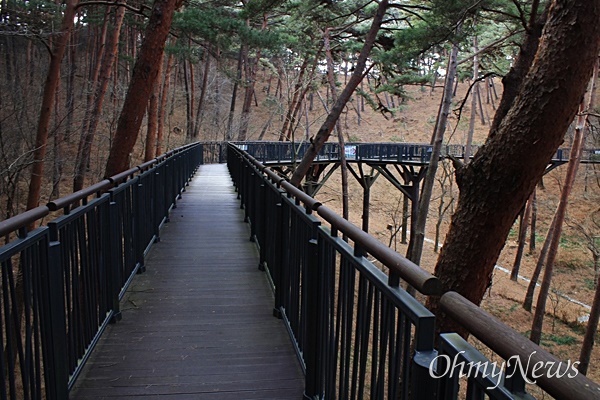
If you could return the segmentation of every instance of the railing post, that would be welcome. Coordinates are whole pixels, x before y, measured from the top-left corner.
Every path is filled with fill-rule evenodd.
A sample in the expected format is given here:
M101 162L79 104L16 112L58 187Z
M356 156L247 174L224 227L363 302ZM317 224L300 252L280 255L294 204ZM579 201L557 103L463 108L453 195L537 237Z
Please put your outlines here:
M284 283L283 274L283 268L286 268L285 261L287 257L285 253L289 247L289 228L287 224L289 224L289 208L285 205L283 200L284 192L280 190L280 202L276 204L275 237L275 259L276 265L271 268L274 274L273 278L275 287L273 315L281 320L282 316L281 309L283 302L283 298L284 292L283 287Z
M438 396L438 391L439 379L435 379L430 373L430 368L434 362L439 360L439 358L436 360L437 351L433 350L427 351L416 351L413 357L412 364L412 382L413 400L429 400L438 398L446 400L448 398Z
M160 227L162 223L164 214L163 206L161 201L162 195L162 191L164 187L162 183L162 177L160 172L156 166L152 175L153 184L152 187L152 205L153 207L152 214L154 217L154 242L156 243L160 242Z
M144 241L145 231L145 213L143 212L145 203L143 196L143 185L137 177L137 183L132 186L134 196L135 212L133 213L134 217L134 232L135 236L134 240L135 246L135 258L136 264L139 264L138 274L145 272L144 259L144 251L147 245Z
M255 186L258 193L256 197L257 199L255 210L255 217L252 226L257 225L256 227L254 239L259 245L259 262L258 269L264 272L267 255L267 246L270 245L267 241L266 226L267 217L266 216L267 212L274 212L271 210L267 210L268 205L266 199L267 195L266 194L267 188L261 176L257 174L258 178Z
M110 234L109 243L110 248L109 252L110 256L110 261L107 270L109 274L110 289L109 292L111 307L113 311L111 322L116 322L122 319L122 315L120 309L120 304L119 297L121 289L121 260L119 260L121 252L121 243L122 239L118 226L119 220L118 215L119 211L118 204L111 199L109 206L109 230Z
M320 365L321 333L321 324L322 306L320 285L322 281L320 277L322 270L320 263L318 239L310 239L307 246L308 253L306 267L306 281L307 285L306 296L306 328L306 345L303 350L306 369L304 399L310 400L321 399L322 395L321 391L322 387Z
M435 318L433 315L427 318L421 318L415 328L415 351L412 362L412 384L413 398L416 400L424 400L435 399L438 391L439 382L430 372L430 368L436 359L437 352L434 348L435 338Z
M526 383L519 369L519 365L516 360L511 358L512 359L507 360L506 368L505 372L502 377L503 379L502 385L509 391L513 394L517 395L519 399L530 400L534 400L534 398L526 392Z
M55 240L49 242L48 251L48 269L42 268L40 276L44 292L42 297L43 321L43 329L45 341L44 361L45 371L46 393L48 400L61 400L68 399L68 388L69 374L67 368L66 318L65 317L64 290L60 243ZM58 235L55 229L54 236Z

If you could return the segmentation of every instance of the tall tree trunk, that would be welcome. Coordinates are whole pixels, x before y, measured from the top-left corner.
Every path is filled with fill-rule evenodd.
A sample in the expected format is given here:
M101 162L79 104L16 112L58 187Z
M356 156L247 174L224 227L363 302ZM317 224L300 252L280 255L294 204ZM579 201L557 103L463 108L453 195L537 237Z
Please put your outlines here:
M320 128L300 163L295 170L291 179L292 184L299 186L302 180L307 173L311 165L313 160L321 148L328 139L344 107L363 78L363 74L366 67L366 62L373 46L384 16L389 4L387 0L381 0L369 30L365 38L365 42L358 58L357 63L352 75L344 89Z
M65 124L64 138L69 142L71 141L71 136L73 128L73 122L75 110L75 80L77 72L77 44L78 36L75 29L72 33L70 40L71 44L69 53L68 54L69 61L68 76L66 83L66 109L67 114ZM31 75L29 87L31 86L33 81L32 79L33 75ZM34 67L30 67L32 73Z
M204 105L206 94L208 87L208 78L210 70L210 61L211 59L209 50L211 46L209 43L204 53L204 69L202 79L200 95L198 102L195 121L194 128L194 137L198 139L200 127L203 118L204 110Z
M104 57L107 45L106 41L111 12L111 7L106 7L101 33L97 40L96 50L93 54L93 61L90 66L90 76L87 83L87 88L86 107L83 121L81 129L82 135L80 139L77 158L79 158L82 152L84 146L86 133L88 132L89 123L90 119L93 114L93 107L94 99L98 84L98 80L100 76L100 71Z
M453 87L456 75L457 57L459 48L457 44L453 44L449 58L442 100L434 134L433 146L428 168L423 182L423 186L418 206L418 214L411 217L415 219L407 251L407 257L416 264L420 264L425 237L425 229L436 175L442 148L444 136L453 95Z
M544 274L537 300L535 313L530 336L530 340L537 344L540 343L543 326L543 321L546 308L547 297L550 291L551 280L553 275L553 269L560 241L562 229L568 203L568 198L572 189L580 159L583 142L580 128L577 128L573 141L568 166L567 172L558 207L555 214L555 230L551 239L548 252Z
M63 132L59 129L60 113L60 106L59 91L56 92L55 107L55 112L53 132L53 153L52 184L52 190L50 195L50 199L55 199L60 197L60 185L63 173L63 166L64 162L63 157L63 147L64 137Z
M576 112L592 72L600 40L600 0L580 1L554 0L552 4L535 59L519 88L517 95L499 124L499 107L489 138L476 154L472 162L456 172L456 180L460 193L457 208L435 269L445 291L457 291L475 304L479 304L490 282L495 263L518 213L542 176L553 155L562 142L565 133ZM467 332L460 326L449 319L439 308L439 298L428 299L428 305L438 316L440 331L456 331L466 336Z
M153 91L150 97L148 105L147 116L148 123L147 124L147 131L145 147L145 154L144 161L150 161L156 157L157 130L158 120L158 114L159 100L161 88L160 81L160 77L162 77L163 65L164 63L163 56L162 54L158 63L158 69L157 78L155 82Z
M534 293L540 276L546 261L547 256L551 241L555 231L556 215L555 215L551 223L548 231L537 262L533 273L531 277L525 297L523 307L526 311L531 312L534 297Z
M526 240L526 236L529 220L530 219L532 206L535 190L533 191L529 199L525 208L521 214L520 218L518 238L518 247L510 277L510 279L516 282L518 278L519 273Z
M130 163L129 157L137 139L147 103L154 86L158 70L158 62L164 51L166 39L170 28L174 12L181 4L183 0L155 0L144 38L125 99L118 123L115 138L112 144L106 166L105 176L109 177L125 170L129 167Z
M476 115L477 101L477 96L479 92L479 82L477 81L479 73L479 64L477 52L478 52L478 45L477 36L474 36L473 41L473 46L475 55L473 58L473 86L471 94L472 97L471 102L470 118L469 125L466 142L464 153L464 163L467 164L470 160L472 143L474 131Z
M509 71L502 79L503 87L502 96L498 105L490 130L490 136L498 129L500 124L512 106L514 100L520 91L522 82L529 70L537 51L540 38L547 19L548 10L553 1L548 1L543 13L535 20L537 9L532 10L529 29L526 31L526 35L516 60L511 67Z
M600 320L600 285L596 285L594 298L593 301L581 349L579 359L578 371L584 375L587 374L591 359L591 355L595 339L598 324Z
M243 49L243 45L239 52L237 66L237 74L233 84L232 95L229 112L226 131L226 136L225 140L228 141L232 140L233 136L232 128L235 111L236 105L237 93L239 82L241 79L242 73Z
M250 118L252 100L255 95L255 83L257 70L261 55L261 51L259 48L256 53L256 57L254 62L250 62L249 49L246 45L246 50L244 56L244 68L246 80L245 85L244 101L242 107L240 122L240 128L238 136L238 140L245 141L247 137L247 134ZM266 29L268 20L266 14L264 14L261 30L263 31ZM250 26L250 21L247 19L247 25Z
M569 157L565 179L555 217L555 231L550 244L545 270L536 305L530 338L530 340L538 344L540 343L547 298L549 293L553 273L553 269L560 242L562 227L566 214L570 194L574 185L578 168L581 160L582 151L585 143L585 138L587 127L587 116L582 113L590 110L593 105L591 103L592 98L591 91L593 87L593 83L597 78L597 68L594 68L594 72L590 86L590 94L588 102L582 102L580 109L580 114L576 121L575 132ZM596 49L596 62L598 53Z
M221 50L217 46L216 53L215 82L214 98L216 99L214 106L214 115L213 122L215 133L215 140L219 140L219 128L221 121L221 107L220 92L221 82L220 78L221 56Z
M342 217L347 220L349 217L349 210L348 179L348 171L345 154L345 143L339 119L337 121L337 132L339 148L339 153L341 172L342 196ZM334 105L337 101L337 95L336 80L330 41L330 28L326 28L324 32L324 44L327 66L327 75L332 97Z
M193 137L194 123L194 94L195 90L194 83L194 74L193 65L190 60L183 60L182 66L184 73L184 79L186 99L186 142L191 142L195 139Z
M304 59L302 64L299 69L298 78L297 78L292 96L292 99L284 119L279 139L279 141L290 140L289 134L287 135L289 125L293 125L294 123L292 115L297 103L299 102L301 89L305 86L303 80L304 82L304 75L308 66L309 60L308 56L304 58Z
M251 104L254 85L252 81L252 67L250 63L249 50L248 44L242 44L242 69L245 80L244 83L244 93L240 118L240 122L238 134L238 141L244 141L246 140L249 121ZM247 24L249 27L249 20L247 20Z
M314 79L317 66L318 66L319 56L321 52L321 49L319 49L318 53L313 59L311 69L306 80L308 82L303 82L303 86L300 90L300 93L296 99L286 137L289 141L291 139L295 124L299 123L298 115L302 106L303 100L311 86L310 84Z
M529 246L529 253L531 254L535 251L536 247L536 238L537 232L536 234L537 224L537 188L534 188L532 195L531 219L531 224Z
M82 134L78 152L75 164L75 172L73 182L73 192L83 189L86 173L89 166L91 152L91 148L102 112L103 101L107 90L113 68L117 58L120 32L125 13L125 7L118 7L115 16L115 25L111 36L103 53L98 74L98 80L93 88L93 100L91 106L86 110L87 118L87 123Z
M171 71L173 65L174 57L172 53L170 53L168 59L166 69L164 75L160 99L160 104L158 114L157 124L156 145L156 154L160 156L163 152L163 142L165 119L169 87Z
M27 200L27 210L37 207L40 199L42 182L44 175L44 163L47 147L48 132L51 118L53 113L55 96L57 90L60 77L60 68L74 22L75 12L78 0L67 0L60 32L54 43L54 47L51 52L50 57L50 62L43 93L41 108L36 135L35 146L33 156L33 162Z

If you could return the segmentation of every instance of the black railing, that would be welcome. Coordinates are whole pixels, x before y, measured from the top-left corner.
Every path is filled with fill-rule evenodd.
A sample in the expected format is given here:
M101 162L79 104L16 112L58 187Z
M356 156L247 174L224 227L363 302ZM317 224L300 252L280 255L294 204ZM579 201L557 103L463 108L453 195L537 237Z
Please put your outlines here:
M427 164L431 159L432 145L423 143L347 143L344 150L346 159L350 161L397 163L404 163ZM241 149L263 164L267 165L278 164L290 164L299 163L310 144L309 142L294 143L290 142L241 142L236 144ZM339 160L340 149L338 143L326 142L315 158L313 162L327 162ZM444 145L441 152L441 157L447 157L464 158L464 145ZM600 163L600 149L585 149L582 153L581 163ZM568 161L570 148L562 148L557 150L552 159L553 163L563 163ZM478 150L479 146L472 146L471 156Z
M460 396L469 399L527 399L526 384L535 381L540 390L560 399L585 399L600 398L600 387L573 369L561 378L549 378L558 359L454 292L443 294L441 303L447 313L458 320L470 333L505 361L508 366L501 374L490 372L495 364L455 333L440 335L438 348L434 348L434 316L419 302L399 286L402 279L424 295L440 295L441 285L437 279L356 227L290 184L243 149L251 147L229 145L227 160L229 168L251 228L251 239L257 242L260 250L260 268L266 270L275 290L274 313L285 322L305 372L305 399L454 399ZM367 259L367 255L374 258L390 272L386 275ZM353 242L353 248L339 236L345 236ZM466 392L459 390L461 381L467 387Z
M0 222L0 235L10 239L17 231L17 236L0 248L2 275L0 285L0 399L37 399L64 400L107 324L120 318L119 302L136 272L143 269L144 257L152 243L159 239L159 227L168 219L169 213L203 158L205 149L202 144L193 144L181 148L80 191L4 221ZM28 227L52 212L61 210L63 214L39 228L28 232Z
M251 229L251 237L260 248L260 267L267 271L275 291L274 313L285 321L306 374L306 398L408 398L439 399L456 398L460 381L466 380L467 398L527 398L525 383L536 380L539 388L557 398L588 399L600 397L600 387L567 367L566 378L546 378L547 366L560 361L452 291L442 296L442 307L484 344L507 362L517 355L527 374L504 373L501 378L474 373L458 379L458 374L444 374L448 360L455 359L479 372L490 361L456 334L441 335L438 349L434 348L434 316L398 285L401 279L425 295L440 294L440 285L437 279L343 219L265 167L241 148L282 161L291 154L299 159L307 147L268 143L225 146L221 143L191 144L75 193L1 222L0 233L8 242L0 248L0 399L65 399L95 345L108 323L120 319L119 303L136 272L144 270L144 258L151 245L159 239L159 230L199 164L227 160ZM387 148L387 157L407 156L422 159L424 152L408 147ZM29 226L61 209L63 215L30 232ZM328 144L320 158L336 160L337 144ZM366 259L368 254L390 270L388 276ZM369 157L376 157L387 144L370 147ZM536 376L528 357L543 367ZM597 150L588 151L591 161L597 161ZM347 236L354 244L353 248L339 236ZM368 154L357 147L354 155ZM460 148L447 148L454 154L460 153Z

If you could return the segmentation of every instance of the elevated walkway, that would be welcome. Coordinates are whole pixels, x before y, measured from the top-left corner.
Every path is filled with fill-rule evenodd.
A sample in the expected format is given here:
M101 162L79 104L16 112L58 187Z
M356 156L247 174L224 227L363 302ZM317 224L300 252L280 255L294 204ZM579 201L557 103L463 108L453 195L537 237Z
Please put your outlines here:
M284 325L272 316L273 296L264 274L258 271L258 254L254 245L249 240L250 234L225 164L202 165L161 231L160 242L154 245L146 260L146 272L136 277L122 305L123 320L108 327L70 394L70 399L126 399L130 398L161 399L301 399L304 387L304 377Z

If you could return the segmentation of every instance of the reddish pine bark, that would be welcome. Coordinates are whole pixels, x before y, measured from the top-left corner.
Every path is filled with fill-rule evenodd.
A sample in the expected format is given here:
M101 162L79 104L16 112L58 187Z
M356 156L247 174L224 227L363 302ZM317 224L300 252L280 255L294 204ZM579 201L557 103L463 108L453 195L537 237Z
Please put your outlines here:
M208 78L210 70L210 65L211 57L209 51L211 47L210 42L206 47L204 55L204 70L203 74L202 79L201 89L197 107L194 128L194 137L198 139L200 127L203 118L204 108L204 102L206 94L208 87Z
M80 141L75 168L75 174L73 182L73 192L83 189L86 172L88 167L91 154L91 148L95 135L101 114L104 98L107 91L114 64L117 58L120 32L125 13L125 7L118 7L115 16L115 23L112 34L102 53L103 55L96 79L92 86L94 92L93 99L93 103L88 104L84 126L84 130Z
M563 225L566 214L568 204L568 200L574 184L581 157L584 142L585 126L585 117L579 116L575 133L572 144L565 180L560 197L559 204L554 218L555 230L550 243L544 275L538 296L535 313L530 336L530 340L537 344L540 343L543 326L543 321L553 273L554 264L557 254Z
M459 202L434 273L440 278L444 291L457 291L475 304L479 304L486 289L490 285L493 268L515 218L544 172L555 151L563 141L563 137L576 112L592 72L600 41L600 0L580 1L556 0L551 5L535 58L511 106L471 163L457 172L457 183L460 189ZM465 335L465 331L441 312L437 298L430 298L428 304L438 317L440 331L458 331Z
M44 160L46 155L48 134L51 117L54 109L55 96L60 78L60 67L67 45L74 22L74 17L78 0L68 0L66 6L60 31L50 56L50 63L43 94L40 114L38 122L32 168L27 201L27 210L32 209L38 206L40 198L42 181L44 174Z
M158 113L160 90L160 79L156 79L153 91L148 104L148 121L145 148L145 156L144 161L149 161L156 157L157 130L158 120ZM157 77L161 77L163 68L163 57L161 54L161 58L158 64L159 67Z
M169 87L171 70L173 65L173 61L174 59L173 54L169 54L169 55L163 81L161 97L160 98L160 103L157 122L156 147L156 154L160 156L163 152L163 143L164 129L165 117L167 102Z
M182 0L156 0L147 26L144 39L135 64L131 80L119 118L115 135L106 165L105 176L110 177L129 168L130 162L130 155L136 142L147 104L152 91L158 72L158 61L162 56L174 13L176 9L180 7Z

